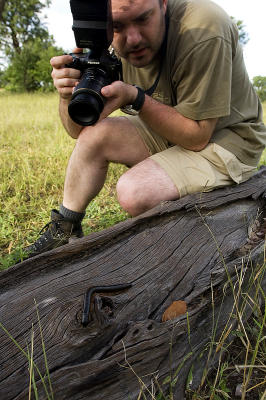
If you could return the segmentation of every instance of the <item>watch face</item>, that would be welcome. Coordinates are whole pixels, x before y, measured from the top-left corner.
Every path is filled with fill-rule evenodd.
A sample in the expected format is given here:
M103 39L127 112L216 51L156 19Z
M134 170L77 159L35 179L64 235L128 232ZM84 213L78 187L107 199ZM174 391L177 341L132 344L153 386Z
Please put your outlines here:
M133 105L126 105L128 106L121 107L121 111L127 114L135 116L139 114L139 111L135 110L132 106Z

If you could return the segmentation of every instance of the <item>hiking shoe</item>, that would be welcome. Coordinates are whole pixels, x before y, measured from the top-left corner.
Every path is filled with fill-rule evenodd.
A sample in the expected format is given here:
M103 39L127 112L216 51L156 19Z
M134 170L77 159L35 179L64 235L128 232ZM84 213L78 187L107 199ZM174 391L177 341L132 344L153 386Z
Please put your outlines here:
M66 219L56 210L51 210L51 221L44 226L40 232L41 236L31 245L25 248L24 251L27 258L29 258L52 249L59 247L75 239L83 237L83 233L81 223L74 223Z

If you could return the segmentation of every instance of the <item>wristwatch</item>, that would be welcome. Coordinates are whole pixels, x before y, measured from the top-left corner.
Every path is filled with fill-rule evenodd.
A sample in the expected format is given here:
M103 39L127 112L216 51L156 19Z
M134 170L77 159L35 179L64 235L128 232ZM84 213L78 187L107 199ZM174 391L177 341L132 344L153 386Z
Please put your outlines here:
M137 96L135 100L132 104L126 105L120 108L122 112L126 113L127 114L135 116L138 115L145 101L145 94L144 90L135 85L132 86L134 86L137 88L138 92Z

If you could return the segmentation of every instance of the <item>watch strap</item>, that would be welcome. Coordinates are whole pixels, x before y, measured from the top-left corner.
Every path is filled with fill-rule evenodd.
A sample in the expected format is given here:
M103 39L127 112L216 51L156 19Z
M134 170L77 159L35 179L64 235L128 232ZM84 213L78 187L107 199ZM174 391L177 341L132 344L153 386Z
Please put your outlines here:
M135 100L132 104L132 108L137 111L140 111L145 101L145 94L144 90L139 87L135 85L133 85L137 88L138 92L137 96Z
M132 85L136 87L138 91L137 96L133 103L131 104L126 105L120 108L122 112L123 112L130 115L138 115L145 101L145 91L137 86L136 85Z

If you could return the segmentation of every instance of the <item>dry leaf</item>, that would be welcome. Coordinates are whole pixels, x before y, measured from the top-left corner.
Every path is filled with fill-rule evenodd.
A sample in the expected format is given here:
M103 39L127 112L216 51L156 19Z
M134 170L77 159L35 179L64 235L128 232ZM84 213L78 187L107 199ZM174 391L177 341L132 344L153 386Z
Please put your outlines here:
M174 301L165 311L162 317L162 322L166 322L166 321L174 319L179 316L182 315L186 314L187 310L187 305L185 301L178 300L180 301Z

